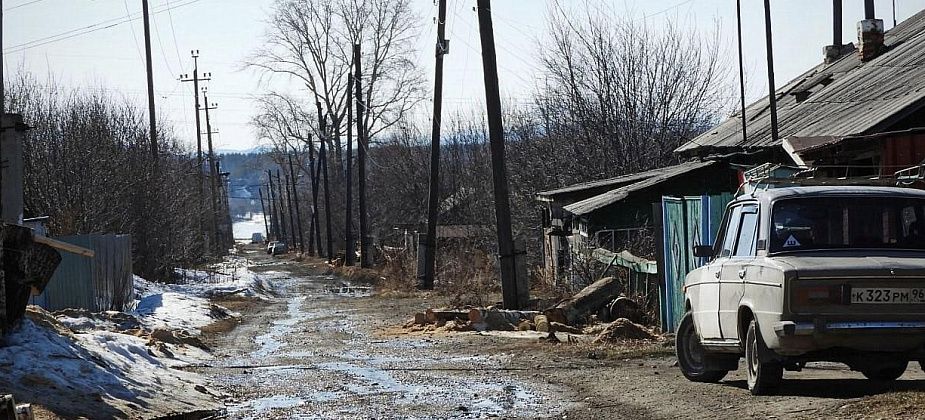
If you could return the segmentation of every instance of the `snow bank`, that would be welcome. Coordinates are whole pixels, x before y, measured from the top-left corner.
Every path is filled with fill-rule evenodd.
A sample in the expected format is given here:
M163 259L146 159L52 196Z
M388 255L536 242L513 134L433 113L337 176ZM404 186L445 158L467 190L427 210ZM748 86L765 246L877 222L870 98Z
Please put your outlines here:
M211 266L209 271L178 269L177 273L181 280L180 284L166 284L154 283L137 276L133 279L138 300L132 314L138 317L142 325L148 329L163 328L184 330L192 334L198 334L199 328L236 314L209 302L210 298L232 295L248 297L264 298L270 295L274 287L268 276L255 273L249 270L247 260L236 257L229 257L224 262Z
M218 408L214 400L200 384L201 380L197 375L173 369L157 356L157 347L149 347L146 340L132 335L96 330L86 333L70 333L49 314L39 309L30 309L29 318L23 320L20 326L5 337L6 347L0 347L0 383L4 384L3 391L13 393L18 401L41 404L60 415L99 418L125 417L119 413L148 414L172 412L189 408Z

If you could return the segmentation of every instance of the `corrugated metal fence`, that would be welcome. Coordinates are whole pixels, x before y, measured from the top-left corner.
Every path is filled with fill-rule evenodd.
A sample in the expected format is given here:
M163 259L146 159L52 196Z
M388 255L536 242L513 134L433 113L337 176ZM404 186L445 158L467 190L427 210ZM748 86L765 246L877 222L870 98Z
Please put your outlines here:
M712 244L719 228L725 207L733 198L730 193L712 196L677 197L663 197L662 202L663 237L664 281L660 295L660 306L662 330L674 332L684 312L684 300L683 285L686 274L705 263L704 259L694 257L693 250L694 245Z
M62 241L94 250L97 254L91 259L67 253L62 253L62 260L51 280L41 295L33 297L32 303L48 310L58 310L68 308L81 308L96 312L108 310L124 310L126 306L133 298L132 245L130 235L99 234L88 234L54 238Z

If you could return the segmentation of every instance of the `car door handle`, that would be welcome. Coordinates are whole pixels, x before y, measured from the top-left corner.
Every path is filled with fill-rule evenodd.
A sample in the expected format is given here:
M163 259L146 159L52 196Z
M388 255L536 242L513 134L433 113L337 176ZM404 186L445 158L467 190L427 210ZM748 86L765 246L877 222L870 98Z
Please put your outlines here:
M740 279L744 279L746 275L746 269L743 268L738 271L738 276Z

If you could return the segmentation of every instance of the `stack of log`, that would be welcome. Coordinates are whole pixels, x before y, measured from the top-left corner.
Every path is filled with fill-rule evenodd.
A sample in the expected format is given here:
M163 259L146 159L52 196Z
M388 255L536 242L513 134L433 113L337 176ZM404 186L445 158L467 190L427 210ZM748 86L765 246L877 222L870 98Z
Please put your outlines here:
M596 341L611 341L617 339L649 339L654 337L650 331L637 323L642 314L634 300L620 296L623 287L618 280L612 277L607 277L595 282L574 295L543 311L530 311L506 310L494 307L463 309L428 309L423 312L416 313L413 320L409 321L406 327L422 330L445 331L526 331L530 330L551 333L584 334L584 330L578 327L587 323L596 314L600 320L615 321L602 329L592 331L601 334Z

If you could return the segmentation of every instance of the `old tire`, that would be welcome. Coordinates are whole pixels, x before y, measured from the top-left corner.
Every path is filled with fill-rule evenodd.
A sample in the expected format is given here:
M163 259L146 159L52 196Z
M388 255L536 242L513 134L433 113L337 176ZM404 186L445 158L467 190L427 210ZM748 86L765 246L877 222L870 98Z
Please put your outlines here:
M782 380L783 368L782 364L777 361L762 361L761 354L766 354L768 350L758 330L758 326L756 321L752 320L749 325L746 337L745 355L747 371L747 382L749 391L754 395L769 395L774 393L778 388Z
M696 332L693 322L691 312L686 312L679 325L676 336L676 352L678 359L678 364L684 376L690 381L697 382L714 383L719 381L727 375L728 371L724 370L706 370L704 361L705 359L705 352L703 348L700 344L700 338Z
M903 362L899 362L893 365L884 367L882 366L877 369L865 369L861 370L861 373L870 380L879 381L894 381L903 375L908 366L908 362L904 361Z

